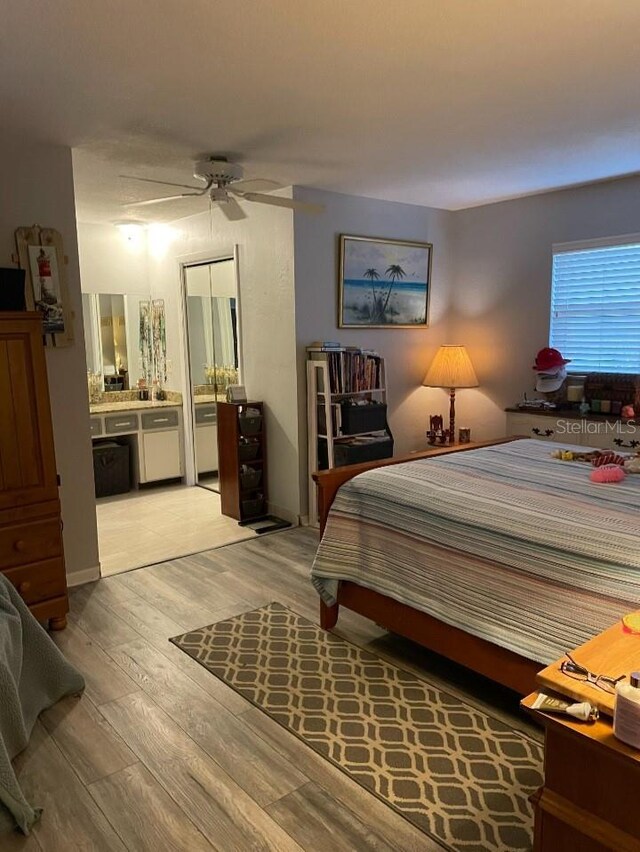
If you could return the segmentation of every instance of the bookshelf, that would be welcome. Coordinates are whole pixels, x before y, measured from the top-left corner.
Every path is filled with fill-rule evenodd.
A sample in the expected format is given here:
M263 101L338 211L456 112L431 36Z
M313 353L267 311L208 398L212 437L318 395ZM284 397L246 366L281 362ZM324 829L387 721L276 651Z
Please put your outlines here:
M309 523L317 526L317 502L315 485L311 476L314 471L380 458L387 458L393 455L393 439L387 421L387 394L384 358L374 351L357 348L325 344L317 344L307 348L308 485L309 493Z

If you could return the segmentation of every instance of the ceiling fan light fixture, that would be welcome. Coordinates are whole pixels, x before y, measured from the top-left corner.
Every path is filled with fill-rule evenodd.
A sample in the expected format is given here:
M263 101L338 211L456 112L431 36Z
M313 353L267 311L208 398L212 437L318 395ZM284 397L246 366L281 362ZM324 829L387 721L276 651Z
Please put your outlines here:
M134 243L141 239L146 225L146 223L140 220L132 219L115 220L113 223L125 240L130 243Z
M196 163L194 169L193 176L198 179L208 181L224 185L242 179L245 170L238 163L229 163L225 157L213 156L212 157L201 160Z

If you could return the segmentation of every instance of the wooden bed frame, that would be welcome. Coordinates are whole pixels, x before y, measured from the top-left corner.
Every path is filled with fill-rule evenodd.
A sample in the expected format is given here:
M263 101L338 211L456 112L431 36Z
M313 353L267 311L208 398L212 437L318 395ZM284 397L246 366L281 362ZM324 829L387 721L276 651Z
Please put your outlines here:
M320 622L323 629L329 630L337 624L340 605L373 620L384 628L397 633L524 695L533 691L536 686L535 674L546 666L542 662L530 660L506 649L474 636L387 596L349 581L341 581L339 585L338 602L332 607L320 601ZM324 531L330 507L340 486L362 472L395 464L424 459L511 442L516 436L503 439L438 448L395 458L340 467L314 473L313 478L317 485L321 535Z

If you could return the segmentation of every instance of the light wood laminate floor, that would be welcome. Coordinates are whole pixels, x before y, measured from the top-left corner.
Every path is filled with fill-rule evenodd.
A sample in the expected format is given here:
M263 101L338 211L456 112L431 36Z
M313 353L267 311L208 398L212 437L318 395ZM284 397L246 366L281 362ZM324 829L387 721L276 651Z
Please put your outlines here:
M2 839L1 849L55 852L114 850L192 852L215 849L224 852L255 850L329 852L374 850L437 851L440 847L167 641L168 637L277 600L312 620L317 618L317 597L308 578L318 536L313 530L295 529L119 575L71 590L70 626L53 637L71 661L84 673L88 685L83 698L67 698L41 716L28 749L16 760L17 773L28 799L44 807L43 817L29 838ZM498 715L524 728L529 724L518 716L515 697L382 630L358 616L343 612L336 632L430 678L475 703L491 697Z

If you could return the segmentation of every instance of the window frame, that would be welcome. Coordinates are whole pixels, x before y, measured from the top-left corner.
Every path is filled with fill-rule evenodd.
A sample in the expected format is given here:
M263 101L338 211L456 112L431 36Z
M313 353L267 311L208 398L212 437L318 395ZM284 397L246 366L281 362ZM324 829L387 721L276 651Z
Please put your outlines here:
M556 255L567 254L601 248L610 248L618 246L627 246L640 245L640 232L635 233L558 243L552 243L551 264L551 278L549 316L548 346L553 346L552 339L554 316L554 259ZM628 373L618 369L586 370L582 368L574 368L572 371L570 363L567 367L567 374L573 377L585 377L589 372L596 373L619 373L623 375L635 375L635 373ZM638 324L638 332L640 336L640 318ZM640 366L637 372L640 373Z

